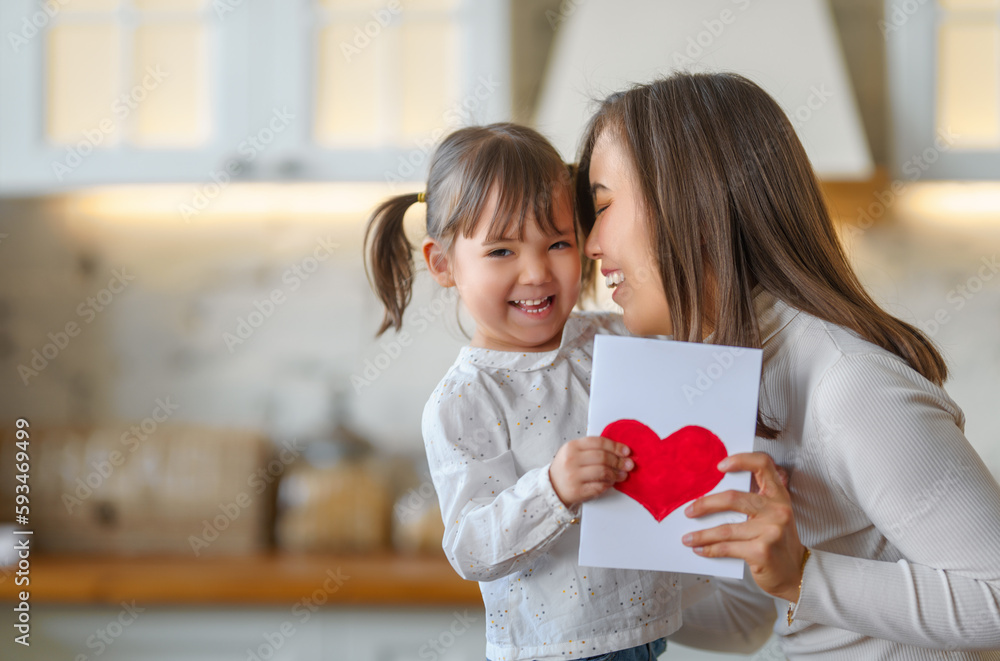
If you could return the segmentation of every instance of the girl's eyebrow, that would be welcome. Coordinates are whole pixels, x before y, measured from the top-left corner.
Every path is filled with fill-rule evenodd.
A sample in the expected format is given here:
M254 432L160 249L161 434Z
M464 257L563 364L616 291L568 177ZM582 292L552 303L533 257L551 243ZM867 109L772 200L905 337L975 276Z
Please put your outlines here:
M481 246L490 246L502 243L514 242L520 240L515 237L501 237L492 241L486 241L482 242Z
M483 247L487 247L503 243L516 242L520 240L518 237L501 237L492 241L485 241L481 244ZM556 231L546 234L547 238L570 236L575 236L575 228L569 228L563 231L556 227Z
M596 194L599 189L610 192L609 188L600 182L596 182L591 185L590 191L592 196Z

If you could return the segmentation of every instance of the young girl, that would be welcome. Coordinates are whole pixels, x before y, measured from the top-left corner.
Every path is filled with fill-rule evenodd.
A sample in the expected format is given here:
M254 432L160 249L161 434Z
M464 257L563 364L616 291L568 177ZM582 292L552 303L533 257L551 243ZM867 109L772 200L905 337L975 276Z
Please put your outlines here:
M454 287L476 323L474 335L428 400L422 421L425 446L445 525L443 546L451 564L463 578L480 581L487 617L487 655L492 661L530 659L654 659L666 648L662 639L680 626L675 574L579 567L579 505L624 479L633 465L626 446L596 437L585 437L593 338L596 333L625 333L619 317L595 313L572 313L582 287L592 278L592 268L581 266L581 238L574 214L569 171L553 147L537 132L511 123L461 129L446 138L432 159L426 193L396 196L379 205L368 223L366 260L373 286L386 308L379 335L390 327L400 330L414 272L412 249L403 232L404 212L415 202L426 202L427 234L421 250L431 276L443 287Z

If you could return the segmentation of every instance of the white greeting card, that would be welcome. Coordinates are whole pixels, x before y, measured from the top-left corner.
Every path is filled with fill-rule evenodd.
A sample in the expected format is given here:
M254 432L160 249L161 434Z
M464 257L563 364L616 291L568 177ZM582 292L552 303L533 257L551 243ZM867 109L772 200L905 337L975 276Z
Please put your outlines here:
M631 446L636 465L628 478L599 498L583 504L579 563L588 566L656 570L743 578L743 562L737 559L700 557L680 542L683 534L745 519L745 515L729 512L691 519L682 512L688 503L704 494L731 490L749 491L751 475L746 472L723 474L713 467L725 456L753 450L762 359L762 350L654 339L598 335L595 342L588 426L588 435L608 435Z

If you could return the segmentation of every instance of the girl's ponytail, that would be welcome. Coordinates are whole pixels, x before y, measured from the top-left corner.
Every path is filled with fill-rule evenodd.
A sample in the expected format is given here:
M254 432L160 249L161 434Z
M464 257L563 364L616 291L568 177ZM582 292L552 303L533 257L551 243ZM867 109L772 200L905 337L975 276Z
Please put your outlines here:
M419 200L419 194L413 193L392 197L378 206L368 221L365 233L365 269L372 287L384 306L384 316L376 335L380 337L390 326L398 332L401 328L403 312L411 300L414 271L413 247L406 237L403 224L405 214L408 208Z

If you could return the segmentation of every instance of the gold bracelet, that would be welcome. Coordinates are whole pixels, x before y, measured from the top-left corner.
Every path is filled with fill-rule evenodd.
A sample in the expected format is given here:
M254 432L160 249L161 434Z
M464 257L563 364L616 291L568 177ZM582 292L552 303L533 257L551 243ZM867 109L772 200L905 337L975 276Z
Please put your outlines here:
M806 563L811 554L809 549L805 548L800 570L801 570L802 575L800 579L799 590L799 599L801 599L802 586L804 579L804 571ZM796 602L790 602L788 607L787 616L787 622L788 626L791 626L793 619L793 612L794 604L797 604L797 600Z

